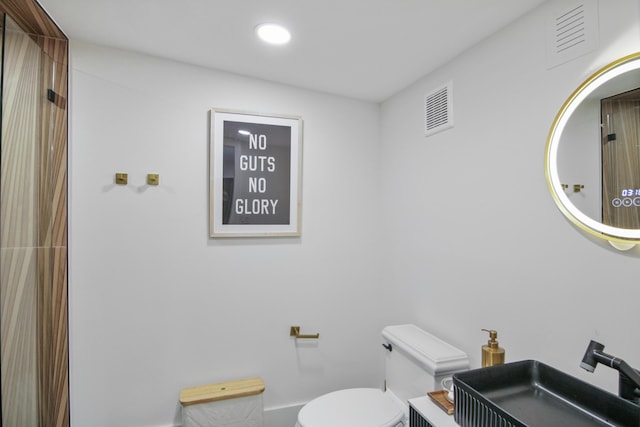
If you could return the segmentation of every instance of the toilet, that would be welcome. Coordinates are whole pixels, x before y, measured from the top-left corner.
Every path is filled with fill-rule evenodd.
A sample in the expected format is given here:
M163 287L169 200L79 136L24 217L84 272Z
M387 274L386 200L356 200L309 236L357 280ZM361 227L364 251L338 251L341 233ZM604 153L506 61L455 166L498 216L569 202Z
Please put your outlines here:
M467 355L460 350L412 324L386 326L382 332L382 343L385 354L385 376L386 390L374 388L355 388L336 391L323 395L309 402L299 411L296 427L408 427L408 400L438 389L442 379L457 372L469 369L469 361Z

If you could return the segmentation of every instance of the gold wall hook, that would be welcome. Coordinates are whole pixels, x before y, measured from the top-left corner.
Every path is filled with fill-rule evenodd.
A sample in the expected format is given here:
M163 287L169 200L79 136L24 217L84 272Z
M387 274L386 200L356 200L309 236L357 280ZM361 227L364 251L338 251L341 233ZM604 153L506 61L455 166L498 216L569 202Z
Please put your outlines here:
M578 184L574 184L573 187L573 191L576 192L580 192L582 188L583 189L584 189L584 185Z
M568 187L568 184L561 184L561 186L565 191Z
M159 174L147 174L147 184L150 185L159 185Z
M298 326L291 326L290 331L290 335L291 337L295 337L297 339L318 339L320 334L319 333L311 335L304 334L300 334L300 327Z
M128 182L128 174L126 173L116 173L115 176L115 183L119 185L126 185Z

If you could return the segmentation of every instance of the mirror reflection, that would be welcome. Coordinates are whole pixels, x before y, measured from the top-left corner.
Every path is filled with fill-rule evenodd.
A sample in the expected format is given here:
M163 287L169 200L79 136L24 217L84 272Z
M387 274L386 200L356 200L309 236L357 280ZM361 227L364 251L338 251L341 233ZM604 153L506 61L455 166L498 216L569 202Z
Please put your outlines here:
M604 67L581 85L569 98L557 116L549 136L545 164L548 184L553 197L563 213L578 226L593 234L611 241L640 241L640 54L633 54Z
M602 132L601 142L602 152L602 223L616 227L634 229L640 228L640 178L637 172L640 171L640 140L639 136L640 124L640 89L636 88L630 91L611 96L600 101Z

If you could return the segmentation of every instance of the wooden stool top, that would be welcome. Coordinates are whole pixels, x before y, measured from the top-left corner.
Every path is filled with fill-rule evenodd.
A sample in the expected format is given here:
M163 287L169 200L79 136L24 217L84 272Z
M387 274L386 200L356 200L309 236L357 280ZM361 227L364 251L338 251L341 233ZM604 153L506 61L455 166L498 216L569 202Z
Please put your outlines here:
M206 385L197 386L183 389L180 394L180 402L183 406L187 406L201 403L205 403L229 399L260 394L265 390L265 385L263 380L258 377Z

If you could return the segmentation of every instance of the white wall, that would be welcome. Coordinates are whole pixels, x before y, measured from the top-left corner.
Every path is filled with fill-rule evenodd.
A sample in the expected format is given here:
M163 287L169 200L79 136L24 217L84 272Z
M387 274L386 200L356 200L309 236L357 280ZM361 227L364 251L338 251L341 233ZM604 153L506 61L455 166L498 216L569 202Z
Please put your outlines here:
M617 391L617 372L601 366L591 375L577 367L591 338L606 344L605 350L640 368L640 342L637 338L640 260L637 249L633 254L618 252L606 244L592 241L568 222L554 204L545 182L544 153L547 135L555 115L571 92L589 75L615 58L640 49L638 1L632 0L600 1L600 46L597 51L549 70L545 63L545 33L548 3L382 104L382 155L388 167L383 168L383 197L393 197L394 203L385 203L384 223L391 233L385 257L391 264L384 281L394 284L414 322L430 330L469 353L473 367L480 367L481 347L488 337L480 328L498 329L500 344L506 348L506 360L537 359L612 391ZM429 138L423 137L423 95L453 79L455 127Z
M304 402L324 392L351 385L382 386L380 332L388 318L384 308L388 304L381 276L379 166L379 106L269 83L74 41L71 47L70 236L70 301L71 417L74 426L151 426L179 424L178 395L184 387L255 376L264 377L266 409ZM208 239L208 115L211 107L300 115L304 121L303 210L302 238ZM290 325L301 325L303 333L321 333L317 346L289 338ZM129 173L128 186L113 185L115 172ZM147 172L160 174L159 187L145 186Z
M269 409L301 403L321 393L341 387L381 385L379 332L385 324L413 321L470 353L473 368L479 366L484 327L498 330L509 361L533 357L615 392L617 375L603 366L588 375L577 367L590 338L600 340L610 352L640 367L640 343L636 338L639 252L621 253L578 232L558 211L546 187L543 159L547 133L557 111L578 83L611 59L639 49L637 0L600 1L600 49L549 71L545 64L545 6L535 11L379 106L297 89L78 42L72 42L70 260L71 413L73 426L155 426L179 423L178 393L182 387L255 375L266 379L265 406ZM213 240L208 238L208 110L213 107L302 115L304 122L303 236L299 239L259 239ZM423 94L449 80L454 80L455 128L428 138L422 136ZM317 345L296 345L288 336L289 325L301 325L304 332L322 334ZM123 188L112 184L115 172L129 172L130 184ZM145 187L146 173L160 173L160 187Z
M581 102L579 106L568 121L562 134L562 142L558 148L558 175L562 182L570 186L566 193L571 202L583 213L598 222L602 222L602 174L592 172L602 170L602 141L600 121L600 96L595 99L587 99ZM573 184L581 184L585 187L581 192L575 192L571 188Z

